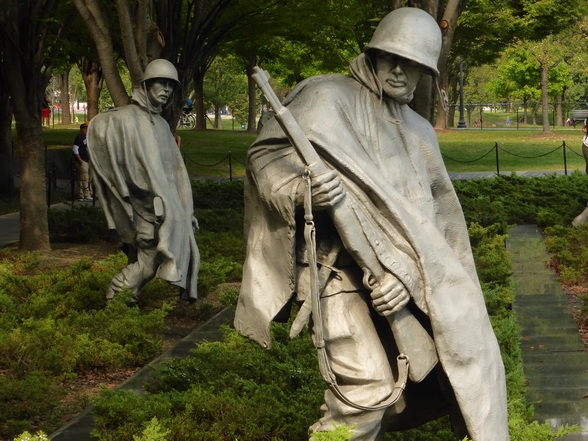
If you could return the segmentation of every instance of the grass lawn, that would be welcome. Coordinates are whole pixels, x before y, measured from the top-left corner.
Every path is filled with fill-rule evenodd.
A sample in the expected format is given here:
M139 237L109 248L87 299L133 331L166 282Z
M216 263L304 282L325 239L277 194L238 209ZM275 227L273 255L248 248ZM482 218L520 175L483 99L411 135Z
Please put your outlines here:
M575 129L556 129L552 135L544 135L540 130L534 129L506 130L491 129L479 130L448 130L438 134L441 150L444 156L446 166L449 172L496 171L496 152L494 146L498 143L499 166L501 171L564 170L564 150L562 146L565 140L567 165L568 170L584 170L585 164L581 147L583 135L579 127Z
M487 129L447 130L438 133L439 142L448 172L496 171L496 160L495 143L499 148L499 167L501 171L564 170L564 150L562 146L565 140L568 171L584 170L585 166L581 148L582 131L578 128L556 129L552 135L544 135L537 128L514 130ZM189 173L192 177L229 177L231 173L233 177L243 176L245 172L245 161L247 149L257 135L241 130L230 130L232 120L223 120L227 130L217 130L195 131L182 130L177 132L181 137L181 147ZM44 129L45 139L49 149L68 149L77 133L77 129Z

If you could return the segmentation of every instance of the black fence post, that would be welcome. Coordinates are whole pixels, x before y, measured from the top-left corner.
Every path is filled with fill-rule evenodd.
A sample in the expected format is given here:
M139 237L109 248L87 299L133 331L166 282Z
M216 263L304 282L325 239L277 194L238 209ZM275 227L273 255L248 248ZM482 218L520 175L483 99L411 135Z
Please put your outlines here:
M51 170L52 172L52 178L51 182L53 186L53 190L57 190L57 167L55 161L53 161Z
M229 161L229 166L230 182L232 182L233 173L232 172L232 154L230 150L228 155Z
M51 194L52 172L50 169L47 173L46 178L46 185L47 205L49 209L51 205Z
M499 143L495 142L495 149L496 165L497 175L501 174L500 173L499 164L499 151L498 144Z
M74 164L73 159L70 163L70 173L71 191L71 195L72 207L75 200L75 177Z
M563 144L563 151L564 167L566 177L568 175L567 164L566 146L565 140L564 139L562 146Z

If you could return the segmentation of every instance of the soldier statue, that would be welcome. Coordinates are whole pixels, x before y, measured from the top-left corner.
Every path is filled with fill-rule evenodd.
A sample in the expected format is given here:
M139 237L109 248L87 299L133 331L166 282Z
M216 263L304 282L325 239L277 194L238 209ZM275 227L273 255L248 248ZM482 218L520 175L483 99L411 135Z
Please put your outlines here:
M133 92L131 104L99 114L90 123L88 131L88 142L94 183L101 206L105 213L109 228L116 230L128 257L128 265L112 279L106 295L110 299L124 288L129 289L137 301L143 286L157 275L163 279L181 288L182 298L195 301L197 294L197 280L200 261L199 253L194 234L197 224L194 214L191 183L179 150L168 124L161 114L165 107L170 104L174 92L179 84L177 70L168 60L157 59L147 64L140 87Z
M247 255L235 321L236 329L268 348L270 344L269 322L286 318L292 302L301 306L291 328L294 336L308 323L330 388L325 392L321 418L310 428L310 433L333 431L333 423L353 426L353 440L380 440L385 432L412 428L443 415L450 415L455 435L478 441L508 441L505 371L498 344L489 319L477 274L462 210L444 166L434 130L428 122L409 107L421 75L439 76L437 65L441 46L441 32L434 18L417 8L400 8L383 18L363 52L350 63L350 75L324 75L303 80L288 96L284 103L320 159L307 163L297 149L292 134L284 133L278 108L249 149L245 190ZM423 371L420 365L419 350L432 340L432 363ZM404 334L394 327L410 317L423 332ZM373 260L382 268L382 275L374 278ZM315 236L303 234L311 218ZM316 286L319 305L311 305ZM421 375L410 374L413 368L422 371Z

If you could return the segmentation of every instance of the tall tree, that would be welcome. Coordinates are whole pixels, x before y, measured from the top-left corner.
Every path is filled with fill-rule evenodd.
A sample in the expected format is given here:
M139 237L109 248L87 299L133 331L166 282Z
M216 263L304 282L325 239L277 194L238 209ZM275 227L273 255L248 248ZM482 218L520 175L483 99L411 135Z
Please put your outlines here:
M490 91L494 93L497 98L504 98L506 102L512 97L521 100L523 104L523 120L526 124L528 120L528 106L529 102L539 99L541 95L540 88L540 70L537 62L523 45L518 45L508 49L496 69L496 74L489 84Z
M165 116L173 130L181 112L185 87L193 80L195 92L195 105L199 128L205 128L205 117L202 92L204 74L219 50L221 44L244 19L257 13L269 3L274 3L281 0L261 0L255 3L248 0L192 0L181 1L169 0L136 0L132 9L128 0L115 0L115 9L108 12L114 12L118 22L117 33L112 23L108 21L106 11L110 4L101 4L100 0L73 0L89 30L97 49L105 80L116 106L128 104L128 96L116 67L115 50L123 57L128 67L134 88L139 85L145 65L152 59L161 58L169 60L177 67L181 86L175 95L175 104Z
M3 73L0 67L0 194L11 197L14 189L13 163L12 152L11 132L12 116L12 112L10 104L10 100ZM0 66L2 65L3 54L0 46Z
M96 49L98 58L104 75L105 80L111 96L116 106L123 106L129 103L129 97L118 71L113 41L113 37L110 30L111 26L99 0L73 0L75 6L87 27ZM126 15L122 15L129 20L122 25L129 30L133 28L131 19ZM146 1L139 2L139 8L143 11ZM116 2L117 10L121 2ZM136 65L136 60L132 60L133 65ZM144 14L140 14L142 18Z
M10 93L18 137L21 166L20 187L20 233L19 250L42 250L50 248L45 200L45 148L42 134L41 115L41 107L45 89L51 77L63 39L75 15L73 10L60 4L60 0L4 0L0 12L0 46L3 56L1 65L6 86Z
M61 124L71 124L71 120L69 84L69 76L71 69L71 65L68 65L64 71L58 74L58 77L60 89L60 102L62 119Z
M192 0L185 3L168 0L154 0L156 23L164 36L166 43L162 50L162 57L172 61L178 68L181 83L184 87L192 81L194 89L194 102L197 122L196 129L206 128L206 117L204 105L203 83L206 72L224 44L237 36L246 29L250 18L259 15L276 4L287 3L283 0ZM177 94L173 113L167 120L174 122L178 120L185 96ZM261 21L257 26L262 26Z
M247 92L245 75L239 65L234 58L228 57L217 57L214 61L209 69L204 82L204 88L205 102L214 108L215 114L214 124L217 129L222 128L221 121L221 107L226 105L231 102L236 102L243 101L243 95Z
M586 26L576 25L576 29L557 35L551 35L539 42L530 42L526 44L527 49L530 55L535 59L539 66L540 70L541 103L542 113L542 126L544 134L550 132L548 101L549 95L550 74L558 73L556 69L563 63L566 63L575 56L578 52L585 52L588 48L588 30Z
M86 88L87 102L87 119L90 120L99 113L99 98L103 85L104 79L99 61L96 57L83 56L77 63L79 69Z

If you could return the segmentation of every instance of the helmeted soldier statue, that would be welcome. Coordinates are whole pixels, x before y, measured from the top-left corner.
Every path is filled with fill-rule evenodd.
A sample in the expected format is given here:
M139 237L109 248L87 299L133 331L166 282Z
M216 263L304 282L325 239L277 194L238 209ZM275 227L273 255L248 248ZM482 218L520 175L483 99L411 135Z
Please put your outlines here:
M365 51L350 63L350 75L325 75L306 79L291 92L284 103L328 169L323 173L315 163L305 163L280 126L277 116L267 122L248 152L246 188L246 231L247 251L243 280L235 320L236 328L268 348L270 344L269 323L282 317L292 301L302 304L290 332L295 335L307 323L320 353L326 352L327 376L336 379L325 394L322 416L310 429L310 433L333 430L333 422L355 426L353 440L380 440L385 431L404 430L449 413L456 436L468 436L475 441L502 441L509 440L504 370L497 341L490 323L475 268L462 210L443 164L433 127L408 106L422 73L438 76L437 63L441 47L441 33L435 20L423 10L403 7L390 13L381 21ZM422 377L412 377L405 383L403 368L428 340L433 339L434 362ZM394 322L401 316L414 318L426 335L394 333ZM365 255L375 256L385 275L375 282L365 263ZM314 219L316 254L302 233L309 219ZM315 286L320 287L320 317L308 306ZM347 220L334 216L342 205L346 206ZM367 246L354 248L358 235ZM319 265L313 270L314 255ZM360 235L354 225L361 225Z
M109 228L116 230L128 257L128 266L113 278L107 291L107 299L126 287L132 292L136 301L145 284L157 275L163 279L181 288L182 297L195 301L197 293L197 281L200 259L194 235L197 224L194 214L191 184L178 147L167 123L159 114L171 102L174 91L179 84L177 70L168 60L158 59L147 64L140 87L134 91L129 105L99 114L90 123L88 133L88 143L91 159L93 179L98 197L107 219Z

